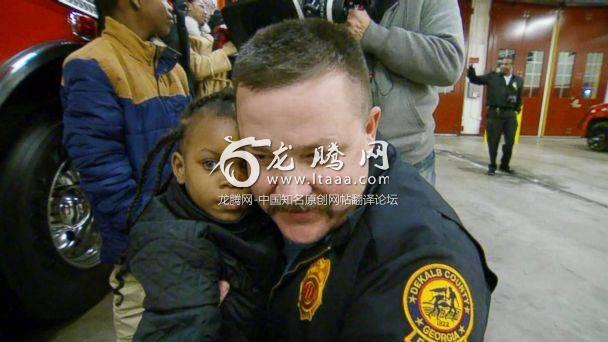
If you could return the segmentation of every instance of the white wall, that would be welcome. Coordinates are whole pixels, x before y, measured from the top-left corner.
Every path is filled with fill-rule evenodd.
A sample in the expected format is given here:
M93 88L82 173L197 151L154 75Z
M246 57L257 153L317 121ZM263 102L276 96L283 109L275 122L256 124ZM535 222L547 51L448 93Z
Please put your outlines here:
M474 65L478 75L486 72L485 69L487 54L491 4L491 0L473 0L472 4L474 11L471 17L469 32L468 54L466 62L468 68L468 57L478 57L480 61ZM469 83L467 79L467 88L465 88L465 96L462 113L462 123L463 129L462 134L478 134L482 116L483 94L483 89L480 89L479 97L475 99L471 99L467 97L468 87Z

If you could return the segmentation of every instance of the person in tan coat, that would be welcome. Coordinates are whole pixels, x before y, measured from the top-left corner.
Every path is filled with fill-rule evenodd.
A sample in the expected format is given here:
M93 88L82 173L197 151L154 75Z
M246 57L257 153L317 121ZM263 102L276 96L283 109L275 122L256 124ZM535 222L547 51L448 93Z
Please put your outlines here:
M195 0L188 0L188 15L186 18L186 24L189 34L191 51L190 54L190 65L195 84L195 95L198 97L206 96L217 92L227 87L231 87L232 83L228 77L228 72L233 68L228 57L233 55L238 51L232 42L228 42L220 49L212 51L214 40L210 34L204 32L200 29L208 20L214 9L214 3L211 1Z

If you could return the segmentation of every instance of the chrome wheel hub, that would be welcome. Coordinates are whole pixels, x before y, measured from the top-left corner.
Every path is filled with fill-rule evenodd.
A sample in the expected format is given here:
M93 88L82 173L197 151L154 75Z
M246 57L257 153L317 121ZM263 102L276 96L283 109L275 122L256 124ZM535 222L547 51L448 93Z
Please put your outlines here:
M95 225L90 205L83 191L79 186L79 175L67 160L61 164L54 176L47 202L47 212L50 235L56 249L63 259L73 266L84 269L91 268L99 264L99 255L101 244L101 237L99 231Z

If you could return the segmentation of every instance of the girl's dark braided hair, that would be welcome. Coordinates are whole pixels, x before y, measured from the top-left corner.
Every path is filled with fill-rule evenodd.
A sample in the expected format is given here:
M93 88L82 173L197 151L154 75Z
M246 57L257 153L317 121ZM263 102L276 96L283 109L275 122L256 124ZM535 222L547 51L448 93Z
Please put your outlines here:
M128 232L148 203L141 205L143 194L143 188L147 181L149 170L152 166L158 155L162 152L162 154L156 165L156 171L154 174L154 187L151 195L163 192L169 184L171 177L162 184L162 173L171 155L174 150L180 151L180 145L188 133L188 128L191 123L197 121L192 118L200 118L212 114L218 117L232 118L236 119L236 115L234 102L235 98L234 91L229 86L221 91L208 96L199 98L191 102L180 115L180 121L178 126L159 139L159 140L149 152L142 167L142 172L137 184L135 196L128 209L126 222ZM124 276L128 271L128 266L124 263L115 275L118 285L112 292L119 297L118 298L115 305L120 306L124 298L120 291L124 286Z
M208 96L197 99L190 103L182 113L178 127L169 132L159 140L149 153L143 165L142 174L138 182L134 199L130 204L127 216L127 224L129 228L134 224L138 216L139 208L145 208L145 205L141 206L142 192L144 186L147 181L148 171L159 153L163 152L156 166L156 171L154 175L155 183L152 194L163 192L168 184L168 181L161 186L162 178L162 173L172 152L176 149L180 152L180 145L188 131L189 124L193 122L192 118L201 118L212 113L218 117L223 117L236 118L234 103L235 96L232 88L226 88L221 91Z

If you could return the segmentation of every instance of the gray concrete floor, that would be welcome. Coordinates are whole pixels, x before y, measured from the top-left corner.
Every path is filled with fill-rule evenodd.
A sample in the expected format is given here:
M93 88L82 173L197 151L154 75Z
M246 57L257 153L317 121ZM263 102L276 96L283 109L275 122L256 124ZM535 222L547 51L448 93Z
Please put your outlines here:
M608 276L605 261L608 256L608 153L596 153L587 149L584 140L579 138L541 139L526 137L516 146L511 166L518 172L515 176L500 174L494 177L486 176L487 150L480 137L438 137L438 189L457 211L465 224L484 247L490 265L499 277L499 284L494 294L486 337L488 341L608 341Z
M512 166L517 172L514 176L499 173L494 177L486 176L487 148L480 137L457 137L437 136L437 189L456 210L469 230L484 247L489 264L499 277L499 284L493 295L490 318L486 334L486 341L608 341L608 268L604 263L608 258L608 153L598 153L588 150L582 138L538 138L524 137L515 149ZM108 297L79 319L43 334L44 339L55 341L112 341L111 302Z

